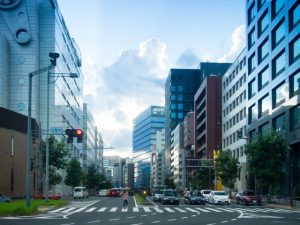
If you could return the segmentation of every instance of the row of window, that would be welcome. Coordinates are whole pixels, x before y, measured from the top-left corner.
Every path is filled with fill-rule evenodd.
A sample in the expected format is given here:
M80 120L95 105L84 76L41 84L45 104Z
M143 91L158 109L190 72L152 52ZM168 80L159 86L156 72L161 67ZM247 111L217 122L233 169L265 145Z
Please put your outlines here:
M233 95L234 95L235 92L238 91L239 88L243 86L244 83L246 83L246 74L244 74L232 87L223 97L223 101L224 103Z
M300 70L299 70L293 74L289 77L289 85L290 83L289 89L287 84L283 81L272 90L271 95L270 97L269 93L268 93L258 100L258 109L254 103L251 107L249 107L248 118L248 123L250 124L255 121L256 121L256 119L261 117L269 113L271 109L274 109L279 106L283 104L288 96L288 93L290 98L300 93Z
M230 113L241 103L246 99L246 90L245 90L233 101L232 102L228 107L227 105L226 109L223 110L223 115L224 117Z
M249 137L251 141L257 137L257 134L263 135L270 131L272 129L271 128L278 132L285 132L286 130L287 121L287 117L285 113L283 113L272 120L272 125L268 122L258 127L258 134L255 129L249 132ZM291 108L289 112L290 116L290 130L293 131L293 130L300 129L300 105L296 105L295 107Z
M243 126L243 127L237 130L230 135L223 139L223 144L224 148L228 147L228 146L233 144L239 140L239 138L238 133L241 132L243 137L244 135L245 137L246 131L246 126Z
M171 92L177 92L175 91L179 92L183 92L183 86L181 85L177 85L179 86L171 86L170 89Z
M223 132L225 132L229 129L234 126L240 121L244 118L246 118L246 108L244 108L241 110L233 116L230 120L226 121L227 122L223 124Z
M233 158L237 158L238 160L239 157L243 157L244 153L244 151L245 147L243 146L239 146L241 147L234 149L236 150L232 150L232 156Z
M244 57L239 63L236 67L230 74L223 83L223 89L225 89L231 82L231 80L232 82L237 74L238 76L239 71L241 71L246 64L246 57Z

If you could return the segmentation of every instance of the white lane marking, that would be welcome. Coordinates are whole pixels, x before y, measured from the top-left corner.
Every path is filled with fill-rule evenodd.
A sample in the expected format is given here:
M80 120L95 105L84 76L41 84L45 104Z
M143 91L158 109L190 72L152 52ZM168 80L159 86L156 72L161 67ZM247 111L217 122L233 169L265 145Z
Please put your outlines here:
M142 225L144 223L139 223L137 224L130 224L133 225Z
M231 221L235 221L237 219L231 219Z
M79 208L76 210L72 212L74 213L80 212L86 209L86 207L82 207L84 208Z
M111 221L121 220L119 219L121 218L116 218L112 219L108 219Z
M158 205L153 202L148 196L147 199L147 200L151 202L155 207L158 207Z
M228 221L223 221L220 223L228 223Z
M97 207L93 207L89 209L84 212L91 212L95 210L96 208Z
M122 207L121 212L128 212L128 208L123 208Z
M137 203L134 195L133 197L135 205L135 207L139 207L137 205Z
M116 212L117 211L117 207L112 207L109 212Z
M156 212L160 213L163 213L163 211L157 207L153 207L152 210L153 208Z
M186 207L185 209L192 212L196 212L198 213L200 212L196 210L191 208Z
M195 208L198 210L204 212L210 212L210 211L200 208Z
M187 219L189 217L181 217L181 219Z
M220 212L222 211L218 210L212 208L206 207L206 209L216 212Z
M87 208L92 205L98 202L100 202L100 200L96 200L98 201L93 201L89 204L84 206L86 207L84 208ZM63 218L67 219L69 215L71 215L75 213L74 211L72 212L71 212L63 216Z
M146 217L148 215L141 215L142 217Z
M125 218L131 219L135 218L135 216L129 216L131 217L127 217Z
M104 207L100 208L97 212L104 212L107 208L108 207Z
M133 208L133 212L139 212L139 208L135 207Z
M186 211L176 207L174 208L180 212L186 212Z
M63 213L67 213L77 208L73 207L72 207L68 209L63 211L61 212Z
M144 211L147 212L151 212L150 208L148 207L143 207Z
M67 208L66 207L62 207L62 208L57 209L53 211L50 211L50 213L55 213L63 210Z
M101 221L99 220L95 220L97 221L92 221L86 222L90 224L91 223L96 223Z
M168 221L176 221L178 219L168 219Z
M165 207L165 210L169 212L175 212L175 211L167 207Z
M76 223L69 223L67 224L60 224L63 225L72 225Z
M152 221L154 222L150 222L154 224L155 223L160 223L160 221Z
M228 212L236 212L230 209L221 208L217 208L217 209L222 210Z

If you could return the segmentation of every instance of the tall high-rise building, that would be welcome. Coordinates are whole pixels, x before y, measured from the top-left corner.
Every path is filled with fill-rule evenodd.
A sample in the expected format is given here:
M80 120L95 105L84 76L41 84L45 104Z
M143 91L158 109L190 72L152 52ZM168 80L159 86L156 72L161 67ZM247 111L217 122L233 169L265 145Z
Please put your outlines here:
M165 129L160 129L162 130L157 130L156 135L156 143L154 146L152 153L152 164L151 169L152 167L151 187L153 187L157 185L162 185L164 184L165 174Z
M247 174L246 157L244 153L246 141L245 137L246 135L246 130L247 120L246 113L247 99L246 97L247 85L246 81L247 77L246 48L241 53L235 60L231 66L228 70L224 75L222 79L222 150L231 150L233 157L237 158L240 164L239 169L239 175L236 181L236 189L239 191L246 190L246 178ZM239 132L242 136L242 138L239 138Z
M170 157L171 135L172 130L175 129L178 124L182 122L187 113L194 110L194 96L204 78L212 74L222 76L226 71L230 65L230 63L214 63L207 62L203 63L200 63L199 69L171 69L165 83L165 99L166 121L166 138L165 143L166 147L165 156L166 154L167 173L170 173Z
M247 81L248 85L247 100L247 132L250 140L253 140L257 134L263 134L271 129L275 130L286 135L286 139L289 145L289 156L290 160L287 164L287 170L291 178L287 178L285 191L291 190L299 184L300 176L298 167L289 165L297 165L300 160L300 96L299 98L300 89L300 2L296 0L285 1L279 0L268 1L264 0L254 1L246 1L247 23L247 66L248 72ZM255 186L253 183L250 188Z
M153 150L156 143L156 131L161 129L165 127L165 110L163 106L151 106L148 108L135 118L133 122L133 137L132 141L133 145L133 160L135 171L134 180L136 188L150 188L151 172L151 155Z
M0 97L0 106L27 116L28 110L29 73L40 69L50 65L49 58L49 52L55 52L60 54L56 67L50 71L49 92L47 89L47 71L33 77L32 84L32 116L41 126L45 137L46 129L47 114L49 113L50 121L50 133L57 134L56 138L61 138L61 133L67 128L82 128L83 79L83 75L81 71L81 55L78 47L74 40L70 35L56 0L16 0L12 1L0 1ZM69 144L68 148L75 154L82 148L82 144L75 141L73 144ZM76 73L79 77L76 79L71 78L65 73ZM47 107L47 96L49 93L50 107ZM56 190L62 194L66 190Z

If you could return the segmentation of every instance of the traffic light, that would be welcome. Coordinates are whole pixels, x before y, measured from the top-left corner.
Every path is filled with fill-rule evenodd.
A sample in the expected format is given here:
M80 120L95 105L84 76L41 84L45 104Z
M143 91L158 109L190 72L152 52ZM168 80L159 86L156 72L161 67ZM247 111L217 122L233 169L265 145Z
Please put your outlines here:
M76 137L77 137L77 143L82 143L83 135L84 137L84 131L83 133L82 129L78 129L80 128L76 129L67 129L66 128L65 133L67 136L68 134L67 143L73 143L73 138Z

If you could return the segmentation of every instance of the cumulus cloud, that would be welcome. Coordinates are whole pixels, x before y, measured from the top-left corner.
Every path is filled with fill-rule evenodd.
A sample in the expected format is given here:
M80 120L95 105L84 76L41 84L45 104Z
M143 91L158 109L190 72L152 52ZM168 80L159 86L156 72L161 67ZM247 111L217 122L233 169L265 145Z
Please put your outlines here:
M166 64L167 56L166 51L167 47L166 44L156 39L150 39L143 42L135 49L130 49L122 50L116 62L110 66L105 68L100 67L90 61L86 64L84 86L87 87L84 91L85 99L89 108L93 113L96 122L101 131L104 142L106 146L114 146L115 148L111 153L119 152L125 154L130 154L131 150L132 134L132 122L135 117L144 110L151 105L164 105L164 85L165 79L168 73ZM107 153L110 151L104 151Z
M218 59L218 62L233 62L234 60L241 52L245 47L245 42L246 38L245 33L246 35L246 29L245 25L240 25L242 26L237 27L232 34L232 46L229 52L225 54L225 55Z
M188 49L182 53L177 60L176 63L179 67L186 68L195 68L199 65L200 59L192 49Z

